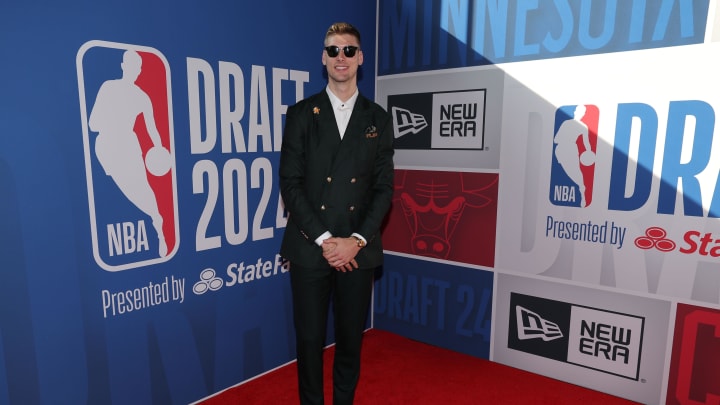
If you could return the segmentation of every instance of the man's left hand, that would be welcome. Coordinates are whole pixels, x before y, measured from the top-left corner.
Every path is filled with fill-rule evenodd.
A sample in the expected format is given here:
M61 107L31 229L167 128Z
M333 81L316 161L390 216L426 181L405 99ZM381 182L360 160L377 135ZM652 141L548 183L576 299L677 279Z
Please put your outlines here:
M327 239L323 243L323 255L331 266L335 268L336 270L344 272L359 268L355 258L360 249L355 239L353 238L346 238L332 237Z

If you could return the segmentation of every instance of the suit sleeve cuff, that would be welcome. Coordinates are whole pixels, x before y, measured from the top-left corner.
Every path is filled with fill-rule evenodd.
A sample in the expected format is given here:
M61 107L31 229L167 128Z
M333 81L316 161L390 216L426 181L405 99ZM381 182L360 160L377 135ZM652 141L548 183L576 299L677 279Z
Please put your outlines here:
M322 244L324 241L325 240L333 236L332 235L329 231L327 231L322 234L316 239L315 238L315 242L318 246L322 246Z

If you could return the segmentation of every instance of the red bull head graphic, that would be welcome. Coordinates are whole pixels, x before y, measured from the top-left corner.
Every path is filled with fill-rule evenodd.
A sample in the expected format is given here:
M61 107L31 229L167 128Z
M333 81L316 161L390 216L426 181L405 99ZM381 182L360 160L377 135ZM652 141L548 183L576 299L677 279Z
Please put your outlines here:
M403 171L399 170L396 174L396 194L392 217L401 212L408 234L403 237L404 247L403 251L414 254L448 260L455 260L467 256L464 260L477 261L478 257L475 253L481 253L486 246L494 246L494 231L497 195L497 176L493 174ZM484 221L479 213L491 210L491 218ZM494 230L486 237L480 237L484 229L490 227ZM398 239L390 237L386 244L394 245Z

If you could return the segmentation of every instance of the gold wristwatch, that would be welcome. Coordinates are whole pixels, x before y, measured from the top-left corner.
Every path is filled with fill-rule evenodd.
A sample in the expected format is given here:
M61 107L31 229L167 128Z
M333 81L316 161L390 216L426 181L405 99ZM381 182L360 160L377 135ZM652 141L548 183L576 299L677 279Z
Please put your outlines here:
M366 246L366 242L362 239L357 236L353 235L351 237L355 239L358 247L362 248Z

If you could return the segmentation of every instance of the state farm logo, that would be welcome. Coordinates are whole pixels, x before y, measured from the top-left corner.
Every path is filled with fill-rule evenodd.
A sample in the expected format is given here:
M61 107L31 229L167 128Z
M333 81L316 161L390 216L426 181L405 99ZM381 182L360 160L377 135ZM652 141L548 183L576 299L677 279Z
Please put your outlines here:
M635 245L639 248L647 250L653 248L663 252L671 251L675 249L676 245L672 240L666 238L667 233L663 228L657 227L651 227L646 230L644 235L635 239Z
M683 244L678 250L679 253L686 254L697 254L703 256L720 257L720 239L710 232L703 233L695 230L688 230L683 236ZM655 249L662 252L669 252L675 250L677 244L671 239L667 237L667 233L662 227L648 227L644 235L640 236L635 239L635 244L638 248L646 250Z

